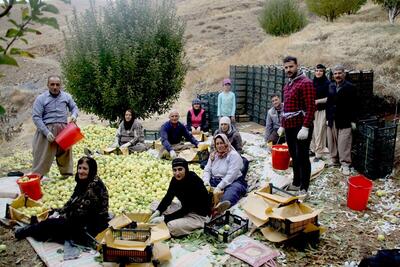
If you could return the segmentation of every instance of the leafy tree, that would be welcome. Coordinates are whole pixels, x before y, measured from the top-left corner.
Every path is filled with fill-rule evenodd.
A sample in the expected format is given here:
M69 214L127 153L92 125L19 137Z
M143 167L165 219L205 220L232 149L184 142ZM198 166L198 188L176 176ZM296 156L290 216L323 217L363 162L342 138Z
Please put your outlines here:
M30 0L28 4L27 1L23 0L18 1L14 0L4 0L2 5L0 7L3 9L0 14L0 18L7 17L8 22L14 25L14 27L8 29L4 35L0 37L1 42L2 40L2 45L0 45L0 64L4 64L18 66L16 60L10 55L16 55L33 58L35 56L22 49L14 47L16 41L21 41L28 45L28 40L24 36L28 33L34 33L39 35L42 33L30 26L36 23L43 24L59 29L59 25L55 17L45 17L43 12L58 14L59 10L52 4L46 3L41 0ZM11 11L14 6L20 6L20 22L10 18ZM70 3L70 0L60 0L66 3Z
M299 31L307 25L307 20L305 14L300 10L298 5L292 0L266 0L263 10L259 18L259 22L261 26L265 31L267 33L277 36L285 35L293 33Z
M389 22L393 25L396 18L396 17L400 15L400 0L374 0L374 2L381 5L388 13Z
M120 119L127 108L132 108L138 117L145 118L156 112L165 112L178 97L182 88L187 67L184 63L184 43L183 38L184 26L175 13L175 7L170 0L159 1L137 0L119 0L109 3L98 12L93 5L79 18L75 11L74 20L69 23L69 35L65 37L66 53L62 60L62 68L63 74L66 79L66 88L74 97L78 105L84 110L97 115L102 118L112 121Z
M334 0L336 1L328 0L306 0L307 8L313 13L321 17L325 17L327 21L333 22L337 18L342 15L348 13L353 14L357 12L366 1L362 0Z
M25 38L28 33L33 33L39 35L42 33L36 29L31 27L37 24L47 25L57 29L60 29L57 20L53 17L47 17L43 14L47 13L58 14L59 10L53 5L41 0L30 0L29 3L24 0L3 0L0 6L0 22L3 23L5 19L14 26L10 28L4 33L0 35L0 65L6 65L19 66L14 56L20 56L34 58L34 55L27 51L16 47L18 40L28 45L28 40ZM18 7L20 7L20 14L19 19L11 19L9 15L17 13L13 11ZM5 109L0 104L0 115L5 114ZM70 0L60 0L65 3L70 3ZM0 77L2 76L0 72Z

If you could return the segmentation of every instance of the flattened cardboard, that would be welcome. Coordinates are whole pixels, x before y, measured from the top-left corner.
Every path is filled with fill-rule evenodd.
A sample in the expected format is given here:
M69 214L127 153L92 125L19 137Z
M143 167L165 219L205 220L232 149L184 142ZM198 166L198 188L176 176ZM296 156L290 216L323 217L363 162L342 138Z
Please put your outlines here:
M126 215L125 214L121 214L121 215L115 217L111 220L110 220L108 224L109 226L114 228L115 229L119 229L125 226L131 224L133 220Z
M197 149L193 148L189 148L191 149L182 150L184 151L179 152L178 157L182 158L189 162L194 162L199 161L199 159L197 153L198 153Z
M153 258L159 260L161 263L169 261L172 257L168 244L160 243L162 242L156 242L158 243L154 243L153 250Z
M273 242L282 242L289 239L290 238L286 235L282 233L277 231L274 229L270 227L265 227L260 229L263 235L268 241Z
M273 207L277 207L275 205L270 202L269 202L262 197L253 193L250 193L247 197L242 205L242 207L246 212L259 220L264 222L265 223L268 219L267 213L271 212Z
M298 200L299 198L298 196L286 197L281 196L276 194L270 194L269 192L268 185L267 187L255 192L257 194L263 197L278 203L283 204L288 204L291 202Z
M204 151L209 149L210 145L205 143L199 143L198 146L198 151Z
M268 220L266 221L261 220L254 216L249 213L245 210L245 212L250 221L254 224L257 228L265 224Z

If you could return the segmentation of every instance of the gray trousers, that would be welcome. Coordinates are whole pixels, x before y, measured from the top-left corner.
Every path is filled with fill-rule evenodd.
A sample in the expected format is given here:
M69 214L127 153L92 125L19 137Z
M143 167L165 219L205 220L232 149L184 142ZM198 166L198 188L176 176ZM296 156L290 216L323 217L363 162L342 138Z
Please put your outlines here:
M134 144L136 145L130 146L128 148L130 153L135 152L143 152L147 150L147 148L145 144L143 143L137 142L139 143Z
M311 143L311 150L316 153L316 157L321 158L323 153L326 146L327 131L326 122L326 111L324 110L318 111L318 109L315 113L314 122L314 129L312 138Z
M62 150L55 141L51 143L47 140L46 136L43 135L41 131L37 129L34 136L33 141L33 162L32 171L43 175L47 174L49 171L53 162L54 158L56 158L56 162L59 169L61 175L66 175L73 176L73 165L72 150L70 149L66 151ZM66 126L66 124L60 123L56 123L52 124L48 124L47 127L54 136L57 136Z
M188 149L195 147L194 146L193 144L178 143L180 144L176 144L172 145L172 149L176 152L177 152ZM163 145L159 152L159 158L164 158L169 159L170 157L169 153L165 148Z
M351 165L351 155L352 139L352 135L351 128L336 129L335 122L332 127L327 127L328 142L328 146L332 163L336 163L340 162L341 166L347 166L347 167Z

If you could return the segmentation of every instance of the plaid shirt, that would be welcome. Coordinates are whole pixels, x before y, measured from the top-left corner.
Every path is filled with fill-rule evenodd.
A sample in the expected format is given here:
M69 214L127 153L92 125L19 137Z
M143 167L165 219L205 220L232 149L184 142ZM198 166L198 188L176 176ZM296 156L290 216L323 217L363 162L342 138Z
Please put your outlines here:
M311 128L314 117L316 90L314 89L313 82L303 74L301 74L296 77L288 82L284 88L284 113L282 116L282 126L285 128L294 128L303 126L307 128ZM292 112L298 112L303 110L306 114L300 114L296 116L289 118L285 118L285 114Z

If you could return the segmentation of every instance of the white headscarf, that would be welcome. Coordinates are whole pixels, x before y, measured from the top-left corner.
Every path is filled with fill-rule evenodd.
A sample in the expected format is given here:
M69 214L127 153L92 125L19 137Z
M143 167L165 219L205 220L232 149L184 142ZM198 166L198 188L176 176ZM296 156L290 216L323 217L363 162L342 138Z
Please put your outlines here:
M231 122L230 118L225 116L226 117L222 117L219 122L219 132L222 133L227 134L227 135L231 133L233 130L231 123ZM223 132L221 124L228 124L229 126L228 131L226 132L227 133Z

